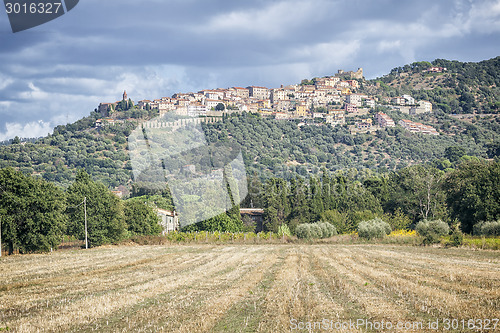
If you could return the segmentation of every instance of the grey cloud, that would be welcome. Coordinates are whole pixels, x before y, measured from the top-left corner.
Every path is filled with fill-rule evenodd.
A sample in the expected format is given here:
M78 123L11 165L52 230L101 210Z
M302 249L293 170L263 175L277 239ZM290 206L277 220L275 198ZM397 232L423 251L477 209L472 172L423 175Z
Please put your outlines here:
M393 68L414 60L432 60L436 58L448 58L466 61L476 61L497 56L500 30L500 0L469 1L465 0L424 1L370 0L252 1L151 0L143 1L107 1L85 0L66 15L45 25L16 34L9 33L7 27L0 25L0 132L6 134L5 123L22 124L16 127L22 132L25 124L42 121L56 125L68 118L76 119L87 114L102 101L115 101L125 88L134 99L152 98L205 88L258 84L270 87L296 82L302 78L332 74L339 68L348 69L364 68L367 78L383 74Z

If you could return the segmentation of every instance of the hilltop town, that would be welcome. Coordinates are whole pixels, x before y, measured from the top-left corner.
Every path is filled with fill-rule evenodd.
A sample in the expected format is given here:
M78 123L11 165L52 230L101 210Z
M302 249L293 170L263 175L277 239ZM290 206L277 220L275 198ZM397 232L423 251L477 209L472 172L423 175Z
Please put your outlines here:
M160 116L169 112L186 117L221 117L224 113L255 112L260 114L264 117L272 117L278 120L288 120L295 119L302 120L298 126L310 123L323 123L334 126L347 124L351 134L376 132L379 128L396 126L394 120L382 112L376 112L372 118L373 110L382 107L409 115L413 115L432 112L432 103L424 100L417 101L410 95L380 98L360 93L360 88L364 81L363 69L359 67L358 71L346 71L340 70L335 75L309 80L304 80L299 84L289 85L278 88L268 88L259 86L237 87L222 89L207 89L196 92L182 93L177 93L170 97L166 97L150 100L140 100L135 105L124 91L122 100L114 103L101 103L97 111L105 118L96 120L96 128L110 123L120 122L113 115L117 109L136 108L140 110L156 110ZM397 123L409 132L433 135L440 135L433 127L403 119ZM440 71L446 70L439 67Z
M95 179L112 189L139 194L144 190L134 185L128 143L129 136L136 128L163 128L167 131L173 131L190 123L205 123L201 127L208 141L216 143L230 140L241 147L247 172L263 180L279 175L287 178L317 174L323 168L331 171L355 169L359 172L389 172L422 163L431 163L441 170L446 170L458 162L463 154L476 158L494 158L500 151L498 137L500 126L498 91L500 84L499 77L489 73L498 73L500 57L478 63L466 63L444 60L414 63L393 69L388 74L373 80L364 80L362 69L346 72L340 71L334 75L304 80L276 88L254 87L201 90L195 93L177 93L170 97L142 96L135 103L126 92L115 103L102 103L87 116L73 123L55 127L52 134L29 141L21 139L0 143L0 168L12 166L26 174L36 175L65 187L72 183L78 170L83 168ZM461 153L449 155L449 151Z

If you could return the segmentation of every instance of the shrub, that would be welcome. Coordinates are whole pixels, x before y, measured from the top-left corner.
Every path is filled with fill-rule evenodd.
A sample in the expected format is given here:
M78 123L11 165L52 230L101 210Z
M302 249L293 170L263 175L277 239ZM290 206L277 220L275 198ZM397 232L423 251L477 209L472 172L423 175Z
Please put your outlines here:
M337 235L337 230L335 226L329 223L325 222L321 222L316 224L321 228L322 232L322 238L329 238L335 235Z
M474 226L474 233L475 235L484 236L500 236L500 220L497 221L486 222L482 222Z
M328 238L329 232L328 227L325 223L321 222L319 222L314 224L318 229L320 233L320 237L318 238Z
M323 233L319 225L320 224L309 224L309 225L311 232L311 238L323 238Z
M419 222L416 226L416 230L418 234L424 237L423 242L425 245L429 244L438 243L441 236L449 235L450 229L448 224L440 220L428 221L429 220L424 220Z
M370 220L366 221L362 221L358 226L358 235L363 238L369 239L376 238L382 238L386 235L388 235L392 232L390 225L379 218L377 218Z
M406 215L405 215L400 207L398 207L394 213L394 214L387 216L388 218L388 222L393 230L408 230L412 222L410 218Z
M450 241L453 246L461 246L463 243L463 234L458 228L454 230L451 236Z
M328 238L333 236L337 234L337 231L335 227L329 223L323 222L317 222L319 223L305 224L299 224L296 228L296 234L299 239Z
M299 224L296 228L296 236L300 239L310 239L311 237L311 231L310 224Z

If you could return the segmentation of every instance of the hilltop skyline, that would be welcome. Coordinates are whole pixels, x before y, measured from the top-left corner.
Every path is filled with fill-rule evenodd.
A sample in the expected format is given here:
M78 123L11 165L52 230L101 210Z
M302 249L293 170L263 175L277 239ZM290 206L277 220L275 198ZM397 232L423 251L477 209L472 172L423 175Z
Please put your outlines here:
M298 82L302 79L335 74L338 69L353 70L362 66L368 79L388 73L392 68L416 61L440 58L464 61L482 61L499 55L496 42L500 36L500 1L422 1L409 4L389 0L374 4L368 1L321 1L300 2L293 0L248 3L221 1L208 3L195 0L187 2L125 1L102 4L94 0L87 0L66 15L45 25L12 35L4 12L0 30L3 46L0 52L0 141L17 136L30 137L47 135L56 125L74 121L88 114L101 101L114 101L117 93L125 89L133 94L134 100L211 88L253 85L271 87Z

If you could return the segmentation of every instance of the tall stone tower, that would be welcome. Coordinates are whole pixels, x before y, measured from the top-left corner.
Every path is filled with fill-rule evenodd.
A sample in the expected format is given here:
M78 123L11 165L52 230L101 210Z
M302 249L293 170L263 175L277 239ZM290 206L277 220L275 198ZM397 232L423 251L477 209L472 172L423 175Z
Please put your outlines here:
M363 68L358 68L358 70L352 74L352 77L358 79L363 79Z
M128 97L126 91L124 90L123 96L123 100L126 101L128 100Z

